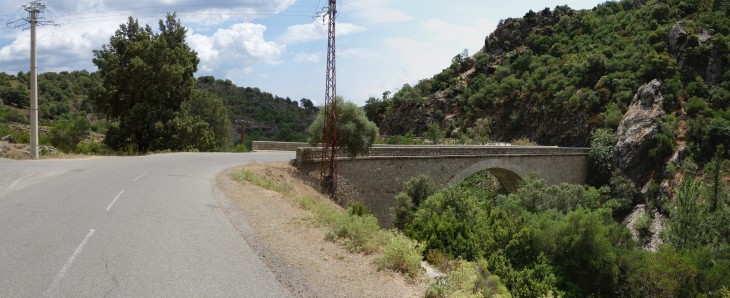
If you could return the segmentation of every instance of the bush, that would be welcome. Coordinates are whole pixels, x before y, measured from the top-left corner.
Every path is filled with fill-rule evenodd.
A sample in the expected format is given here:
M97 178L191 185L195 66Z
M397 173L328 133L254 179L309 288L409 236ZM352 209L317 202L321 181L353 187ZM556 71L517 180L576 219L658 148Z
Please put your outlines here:
M0 123L12 123L29 124L29 120L27 116L23 115L22 113L15 109L7 108L2 108L0 105Z
M689 115L696 115L696 114L705 112L708 108L708 106L706 102L702 99L697 97L691 97L688 101L686 106L686 110Z
M538 144L528 138L518 138L520 139L515 139L510 142L512 145L519 146L537 146Z
M617 104L612 102L606 106L606 110L603 116L603 123L605 128L612 129L616 129L620 123L623 117L623 114Z
M440 126L436 123L431 123L427 125L428 129L425 133L424 132L425 137L429 139L433 145L435 145L439 144L446 135L446 131L440 128Z
M340 149L350 157L354 157L367 154L370 148L378 137L378 129L376 125L366 117L365 112L359 107L353 103L338 97L336 114L337 118L337 130L336 132L338 149ZM322 108L314 121L307 130L310 136L309 141L313 146L322 143L324 139L323 133L324 125L324 114L327 108Z
M383 248L382 255L376 259L376 263L380 269L387 269L399 272L410 278L415 278L422 272L421 262L424 249L422 245L399 232L388 232L388 240Z
M412 223L406 227L405 231L407 235L426 244L428 249L435 249L456 257L460 257L469 260L475 260L485 256L487 252L506 246L513 234L517 233L517 221L501 210L492 207L491 202L480 199L469 189L459 186L451 186L429 197L423 202L414 215Z
M612 164L612 153L613 147L616 143L617 139L613 131L606 129L598 129L593 132L591 141L591 145L588 157L589 159L589 169L591 174L588 177L588 184L595 186L601 186L606 184L611 176Z
M381 246L383 242L382 235L379 234L380 228L376 217L370 214L362 216L352 215L343 217L328 231L325 238L331 241L341 241L350 252L361 252L367 254L375 253Z
M627 177L617 170L613 174L609 183L609 197L612 202L606 204L609 205L615 210L620 212L629 210L634 207L634 203L639 194L632 180Z
M398 203L395 212L395 219L394 224L396 228L403 230L407 224L411 222L414 214L419 205L436 191L436 187L431 178L425 175L418 175L407 180L404 184L403 191L397 194L395 198Z
M85 116L68 116L70 117L57 121L51 130L49 136L49 140L53 146L57 147L60 151L69 152L76 149L77 145L89 134L90 124Z
M499 200L504 204L519 204L521 208L532 213L538 213L552 209L564 213L581 208L594 210L601 206L601 194L596 188L571 184L547 185L544 180L534 179L525 179L522 186L515 192L506 196L502 196Z
M363 216L368 214L372 214L372 212L361 202L355 202L357 203L351 205L346 212L350 215L357 216Z

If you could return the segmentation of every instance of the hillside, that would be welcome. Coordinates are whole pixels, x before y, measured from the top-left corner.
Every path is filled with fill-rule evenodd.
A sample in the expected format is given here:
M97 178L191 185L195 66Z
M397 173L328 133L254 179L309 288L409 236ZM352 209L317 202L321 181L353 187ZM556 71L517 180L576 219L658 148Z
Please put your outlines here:
M419 135L435 141L484 144L488 141L581 147L589 147L588 185L548 185L541 179L526 178L517 190L509 194L487 173L476 174L457 186L436 190L427 176L412 177L397 196L395 225L407 235L427 245L426 260L438 264L449 258L474 262L469 270L478 272L470 291L490 298L496 292L481 287L494 273L514 297L728 297L730 280L730 197L728 193L730 129L730 0L624 0L607 2L589 10L576 11L564 6L525 14L522 18L502 20L496 30L485 38L484 47L472 56L465 51L452 59L452 64L436 75L377 98L369 98L364 108L369 118L378 124L381 133L394 137ZM445 286L431 285L428 292L441 293L449 290L448 280Z
M384 134L400 135L410 132L422 134L430 123L436 123L455 137L481 118L491 119L491 140L507 142L524 137L543 145L588 146L592 130L603 127L616 129L639 87L655 79L661 82L665 111L690 122L690 142L705 156L712 154L716 143L730 145L729 136L708 135L699 128L719 121L726 122L728 118L722 113L730 103L730 39L730 20L727 16L727 1L655 1L625 0L604 3L591 10L576 11L564 6L528 13L522 18L502 20L496 30L485 39L484 47L472 57L463 53L456 56L449 67L429 79L423 79L414 86L405 85L390 98L371 98L366 106L370 118L376 122ZM700 142L704 139L713 139L713 144L707 148Z
M44 145L53 145L66 152L99 153L104 150L101 144L83 147L77 145L84 137L89 142L98 141L114 123L107 120L96 112L93 101L89 99L90 91L100 84L98 74L85 71L55 73L51 72L40 74L38 78L39 96L39 113L41 129L40 143ZM211 92L222 100L232 122L231 134L235 144L244 143L249 147L252 140L301 141L305 139L305 131L316 115L317 108L307 99L301 99L299 103L288 98L284 98L250 87L238 87L228 80L218 80L213 77L200 77L197 83L198 88ZM0 72L0 137L8 136L16 143L29 143L28 131L29 85L29 73L21 72L15 75ZM89 138L92 133L102 133ZM54 131L59 138L53 139ZM240 130L243 125L243 138Z
M306 137L306 129L313 121L318 110L313 104L311 100L303 98L298 102L287 97L283 98L253 87L238 87L229 80L222 80L209 76L198 78L198 87L211 92L220 97L228 110L236 132L234 139L240 140L240 134L239 130L242 123L244 128L244 137L249 143L253 139L257 140L266 139L284 141L304 141Z

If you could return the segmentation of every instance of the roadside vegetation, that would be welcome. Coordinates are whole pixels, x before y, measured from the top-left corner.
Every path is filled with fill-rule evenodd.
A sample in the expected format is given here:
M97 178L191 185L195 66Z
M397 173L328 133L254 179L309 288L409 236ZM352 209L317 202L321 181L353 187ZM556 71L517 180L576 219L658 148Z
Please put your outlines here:
M629 230L614 219L614 215L622 210L621 198L608 187L597 189L591 186L569 185L546 185L542 180L527 179L515 193L507 194L502 192L498 183L483 172L458 185L435 191L425 176L415 177L407 182L399 198L400 205L397 222L404 234L426 245L426 260L447 272L447 276L430 285L430 297L448 297L466 295L491 298L500 289L506 289L513 297L647 297L727 297L730 277L730 203L727 190L723 188L719 202L714 200L711 184L687 176L675 199L668 208L672 211L662 238L666 242L655 252L646 251L631 236ZM423 193L431 193L424 201L420 199ZM493 286L486 291L484 285Z
M353 205L344 211L327 202L315 199L307 196L297 197L291 192L292 186L261 177L245 169L240 171L232 173L230 177L239 182L247 182L281 194L290 199L302 208L312 212L311 222L316 225L326 227L328 230L324 236L327 240L339 243L352 253L377 254L376 265L383 270L392 270L412 279L418 279L422 273L421 263L424 246L419 243L407 237L398 231L381 229L377 220L363 205Z

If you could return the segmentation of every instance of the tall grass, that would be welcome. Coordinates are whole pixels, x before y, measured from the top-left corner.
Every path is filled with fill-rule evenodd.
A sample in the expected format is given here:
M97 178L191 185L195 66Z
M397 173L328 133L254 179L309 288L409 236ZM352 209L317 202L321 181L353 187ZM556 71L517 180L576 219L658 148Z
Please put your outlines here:
M270 179L266 179L258 176L249 170L244 169L244 170L232 173L230 177L236 181L241 182L246 181L254 184L265 189L270 190L281 193L285 195L289 195L293 188L291 185L284 183L277 182Z

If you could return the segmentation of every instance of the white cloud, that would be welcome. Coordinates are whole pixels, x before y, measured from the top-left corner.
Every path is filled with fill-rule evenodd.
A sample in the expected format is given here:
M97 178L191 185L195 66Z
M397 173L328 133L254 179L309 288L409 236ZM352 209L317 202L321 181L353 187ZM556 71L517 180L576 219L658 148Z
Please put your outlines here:
M272 41L266 41L264 37L266 26L258 24L246 23L234 24L230 29L220 29L210 36L193 33L189 34L188 41L192 49L196 50L201 61L199 67L202 71L207 72L231 68L243 70L244 73L249 73L253 70L248 67L252 64L263 62L271 64L276 64L280 62L279 58L286 50L286 46Z
M373 51L369 49L361 48L350 48L346 49L342 49L337 52L338 57L349 58L361 58L359 59L367 58L371 58L376 56L377 54Z
M352 1L348 1L345 8L342 9L350 12L358 18L371 24L380 24L404 22L413 20L413 17L395 9L387 7L388 3L393 2L393 0L356 0Z
M92 57L92 50L101 49L103 44L107 43L117 26L109 23L102 26L90 27L78 24L61 27L38 27L37 32L37 59L39 72L86 69L93 70ZM19 31L14 34L12 42L0 48L0 60L6 72L29 71L30 47L30 31Z
M286 32L279 36L276 40L284 44L292 44L308 42L327 38L328 28L326 24L319 18L311 23L288 26ZM366 31L367 28L349 23L342 23L338 22L336 25L336 36L343 36Z
M493 22L490 22L484 19L480 19L474 25L461 25L453 24L437 19L431 19L422 23L422 29L433 35L443 41L455 41L461 43L468 43L472 44L476 42L483 41L485 37L495 29ZM473 48L469 50L479 50Z
M296 53L294 56L294 61L298 63L317 63L322 61L322 53Z

